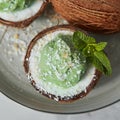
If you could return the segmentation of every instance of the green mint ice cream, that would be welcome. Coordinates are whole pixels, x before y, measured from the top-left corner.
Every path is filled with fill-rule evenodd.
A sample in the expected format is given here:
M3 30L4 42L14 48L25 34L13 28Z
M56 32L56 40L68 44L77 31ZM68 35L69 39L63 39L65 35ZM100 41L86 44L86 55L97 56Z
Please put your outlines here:
M35 0L0 0L0 11L6 12L15 11L21 10L26 8L30 6Z
M81 79L81 78L86 71L86 67L87 65L85 57L73 47L72 42L72 36L68 35L58 35L55 39L46 44L43 48L40 53L39 65L40 71L39 79L49 83L51 84L55 84L64 88L67 88L76 85Z

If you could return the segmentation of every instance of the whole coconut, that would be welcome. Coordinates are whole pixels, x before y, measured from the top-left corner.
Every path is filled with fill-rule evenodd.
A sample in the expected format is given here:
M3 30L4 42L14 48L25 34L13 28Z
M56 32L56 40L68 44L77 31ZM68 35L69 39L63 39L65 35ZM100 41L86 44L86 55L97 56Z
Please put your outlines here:
M51 2L54 7L56 11L57 12L70 23L74 25L78 26L86 30L97 32L107 33L111 33L115 32L120 31L120 0L51 0Z

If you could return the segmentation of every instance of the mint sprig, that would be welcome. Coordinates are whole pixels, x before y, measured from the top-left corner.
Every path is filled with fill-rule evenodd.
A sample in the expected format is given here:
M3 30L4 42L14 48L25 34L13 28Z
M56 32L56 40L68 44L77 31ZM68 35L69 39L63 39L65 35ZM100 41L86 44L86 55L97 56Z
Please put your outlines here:
M105 51L103 51L107 44L107 42L104 42L96 43L96 40L92 37L85 35L83 32L77 31L75 33L74 31L73 38L73 44L76 49L82 52L85 57L86 57L87 61L91 62L97 69L106 75L111 75L112 71L111 65L109 60L105 53L103 52Z

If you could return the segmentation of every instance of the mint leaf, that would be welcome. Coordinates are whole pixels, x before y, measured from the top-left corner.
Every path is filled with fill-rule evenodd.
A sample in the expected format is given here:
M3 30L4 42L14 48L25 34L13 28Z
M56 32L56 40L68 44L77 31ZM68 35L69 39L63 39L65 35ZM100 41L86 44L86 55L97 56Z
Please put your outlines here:
M81 39L79 36L80 33L78 32L74 32L73 36L73 40L72 41L74 46L77 50L81 50L86 47L87 44L82 40Z
M73 43L75 48L79 50L81 50L86 47L87 44L92 44L96 42L94 38L86 35L82 32L78 31L76 31L75 33L74 31L73 38Z
M93 62L93 64L99 71L103 72L104 71L105 73L106 70L104 66L102 64L97 57L94 56L93 59L92 64Z
M78 51L82 52L82 53L86 58L86 59L88 62L93 64L98 70L102 72L106 75L110 75L112 72L112 70L109 60L103 51L107 44L107 42L104 42L96 43L96 40L92 37L85 35L83 32L77 31L75 32L74 32L72 41L74 46Z
M89 45L89 43L82 51L83 54L87 57L93 56L94 55L95 47L93 45Z
M94 44L94 46L97 51L101 51L102 50L106 47L107 43L108 42L101 42L97 44Z
M95 52L94 53L95 57L99 60L96 60L100 62L96 63L100 65L96 65L98 69L102 71L105 75L110 75L112 73L112 69L108 58L107 57L104 52L101 51L97 52L99 51ZM96 64L95 61L94 64Z
M97 41L92 37L88 36L82 32L78 31L77 31L75 32L74 33L73 38L78 39L76 40L82 41L87 44L95 43Z

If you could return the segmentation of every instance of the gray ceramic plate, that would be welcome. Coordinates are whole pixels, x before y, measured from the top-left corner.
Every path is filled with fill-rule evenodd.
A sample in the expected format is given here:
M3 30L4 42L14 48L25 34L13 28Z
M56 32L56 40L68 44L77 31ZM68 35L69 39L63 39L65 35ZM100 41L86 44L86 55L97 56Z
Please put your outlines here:
M48 99L42 96L37 92L34 89L30 84L25 75L23 67L23 60L25 53L27 47L30 41L37 33L46 28L58 24L66 23L66 21L64 21L51 11L48 10L38 19L35 21L28 27L24 29L20 29L8 27L1 25L0 26L0 91L15 101L28 107L41 111L51 112L58 113L80 113L90 111L104 107L117 101L120 99L120 45L120 33L109 35L91 35L93 36L99 41L107 41L108 45L106 49L106 52L111 61L113 72L112 76L108 77L102 77L95 88L88 96L82 99L72 103L68 104L61 104L54 101Z

